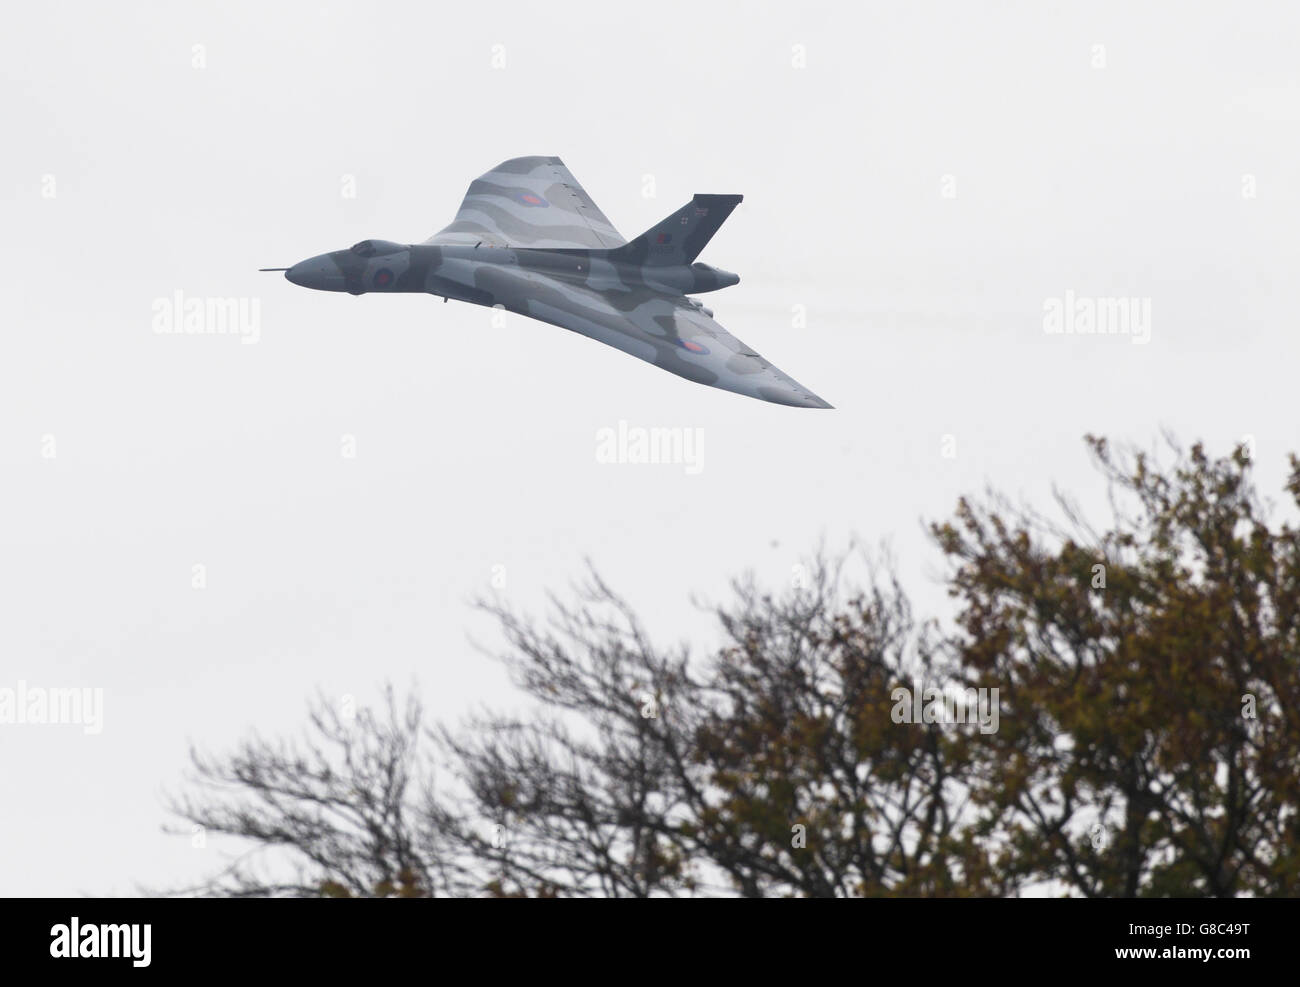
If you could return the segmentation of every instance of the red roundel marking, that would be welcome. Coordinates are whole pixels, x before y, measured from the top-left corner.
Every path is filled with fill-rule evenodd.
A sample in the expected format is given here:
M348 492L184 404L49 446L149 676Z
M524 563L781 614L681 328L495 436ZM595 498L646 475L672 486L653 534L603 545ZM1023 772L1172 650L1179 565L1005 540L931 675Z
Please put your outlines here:
M524 202L533 205L540 205L541 201L539 198L531 194L525 193L521 197Z
M684 339L679 343L684 349L697 354L707 354L708 350L702 345L689 340Z
M390 270L383 268L376 272L374 279L375 286L380 288L385 287L391 282L393 275Z

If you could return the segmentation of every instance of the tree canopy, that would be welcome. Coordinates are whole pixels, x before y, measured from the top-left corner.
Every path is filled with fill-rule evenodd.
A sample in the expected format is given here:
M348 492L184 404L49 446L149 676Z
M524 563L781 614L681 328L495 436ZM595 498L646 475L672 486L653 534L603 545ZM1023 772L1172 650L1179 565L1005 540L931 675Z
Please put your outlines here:
M539 621L492 599L481 603L503 630L501 659L532 706L526 715L482 712L461 725L425 724L417 697L389 689L382 709L352 711L317 696L304 741L250 739L229 755L193 754L196 777L170 808L189 823L242 839L250 851L194 892L225 895L426 896L978 896L1041 893L1095 897L1289 895L1300 889L1300 538L1289 523L1273 523L1253 484L1247 447L1220 458L1172 445L1172 461L1088 438L1110 498L1111 523L1097 532L1061 494L1057 520L992 493L958 502L953 518L929 526L947 569L956 623L919 619L889 567L873 566L860 585L845 577L844 554L821 553L801 584L770 593L746 578L716 611L721 642L699 652L654 638L631 606L595 573ZM1286 494L1300 507L1300 462L1292 456Z

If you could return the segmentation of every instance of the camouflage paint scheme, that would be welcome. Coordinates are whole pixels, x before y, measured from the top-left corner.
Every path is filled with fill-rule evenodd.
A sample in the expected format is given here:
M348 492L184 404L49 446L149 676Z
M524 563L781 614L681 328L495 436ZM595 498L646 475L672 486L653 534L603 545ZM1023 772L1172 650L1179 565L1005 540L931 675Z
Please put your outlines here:
M738 284L738 276L694 261L743 196L701 194L630 243L621 236L557 157L525 157L507 160L472 183L452 224L422 243L410 245L373 239L300 262L284 273L292 284L359 295L369 292L420 292L506 310L575 331L692 381L783 405L814 408L832 407L771 364L713 320L711 311L689 295Z

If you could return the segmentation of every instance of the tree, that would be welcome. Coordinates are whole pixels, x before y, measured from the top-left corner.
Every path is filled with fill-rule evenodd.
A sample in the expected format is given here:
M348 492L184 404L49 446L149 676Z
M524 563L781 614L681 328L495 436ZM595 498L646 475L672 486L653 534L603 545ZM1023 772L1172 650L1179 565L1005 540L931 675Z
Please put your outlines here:
M428 853L430 842L418 809L431 790L431 775L413 786L411 772L425 769L416 756L421 733L421 705L412 697L400 709L392 689L387 689L384 714L333 705L320 696L310 707L308 736L303 742L271 741L255 736L227 757L215 758L191 750L191 758L205 797L190 795L170 800L170 810L205 832L233 835L251 844L253 848L203 885L186 891L232 897L276 896L387 897L421 897L436 885L437 856ZM267 850L275 859L266 867Z
M556 601L554 622L541 629L494 605L510 645L503 657L519 685L547 711L525 722L489 715L461 734L444 729L440 736L470 799L434 809L437 825L469 861L491 863L495 893L631 896L722 893L817 896L951 891L959 878L948 871L950 845L960 815L947 792L960 747L933 725L900 731L890 719L890 688L904 674L911 649L928 665L937 660L896 585L879 582L848 602L837 599L838 573L824 563L815 567L810 587L773 598L742 582L734 606L717 611L726 642L703 662L692 663L685 650L659 651L633 613L594 573L578 608ZM509 839L491 844L479 835L483 818Z
M550 618L540 624L493 601L481 604L501 625L506 647L500 657L533 707L524 717L484 712L460 727L422 727L418 703L387 697L387 715L343 717L321 697L313 705L310 737L294 745L254 739L229 758L194 757L199 792L172 804L182 819L248 841L254 851L200 889L214 894L596 896L740 895L745 896L1005 895L1040 890L1088 896L1287 894L1300 887L1300 736L1295 714L1300 691L1297 532L1285 524L1273 531L1251 485L1245 451L1212 461L1198 445L1167 468L1092 438L1092 450L1112 492L1113 526L1095 535L1064 496L1061 527L998 497L960 502L954 518L931 529L952 567L948 583L959 609L955 628L919 621L889 571L872 568L862 588L846 579L843 561L815 560L806 586L771 595L744 579L717 613L722 643L693 658L687 646L654 643L632 608L593 572L571 602L553 598ZM1293 460L1288 493L1300 504L1300 464ZM970 723L993 695L992 718Z
M987 816L982 827L1000 838L997 867L1013 879L1057 881L1073 892L1090 896L1295 894L1300 884L1300 532L1285 523L1273 531L1250 480L1247 449L1213 461L1198 443L1161 470L1146 453L1114 453L1104 439L1088 440L1111 493L1115 524L1103 534L1093 534L1063 498L1069 529L1058 530L1031 511L960 502L955 521L933 526L939 544L958 565L949 585L962 609L956 650L962 669L1005 682L1010 701L999 732L977 750L968 781ZM1300 464L1293 455L1287 493L1300 505Z

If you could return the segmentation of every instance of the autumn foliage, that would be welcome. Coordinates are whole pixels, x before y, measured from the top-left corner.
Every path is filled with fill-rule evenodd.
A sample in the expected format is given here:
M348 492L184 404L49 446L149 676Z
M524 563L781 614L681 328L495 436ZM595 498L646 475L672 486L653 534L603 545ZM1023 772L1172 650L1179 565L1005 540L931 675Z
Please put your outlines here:
M484 713L461 725L426 728L414 697L346 720L323 698L314 703L309 739L298 743L251 740L232 756L195 756L195 788L172 805L183 819L244 840L254 851L196 890L217 895L454 896L934 896L1044 894L1087 896L1282 896L1300 890L1300 531L1273 519L1254 488L1247 448L1215 460L1199 445L1160 458L1088 439L1113 509L1108 526L1096 532L1062 495L1053 520L994 495L959 502L954 517L930 528L948 564L954 621L920 621L887 567L875 567L857 587L844 574L845 555L815 560L803 584L770 595L746 579L717 613L721 639L700 653L654 640L631 607L595 575L539 624L494 601L483 604L501 623L504 662L532 708L524 715ZM923 680L952 695L997 695L996 730L934 718L900 722L898 692ZM1287 511L1300 505L1300 462L1291 459Z

